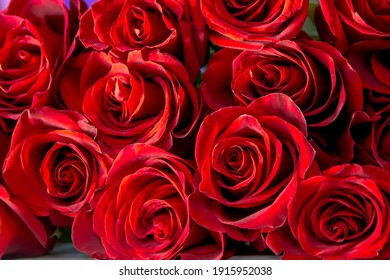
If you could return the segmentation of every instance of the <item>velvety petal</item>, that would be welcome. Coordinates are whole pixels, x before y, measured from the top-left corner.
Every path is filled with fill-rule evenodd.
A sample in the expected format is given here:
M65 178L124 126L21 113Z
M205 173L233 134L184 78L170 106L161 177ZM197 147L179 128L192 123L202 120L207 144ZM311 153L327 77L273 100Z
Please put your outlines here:
M80 209L89 204L93 197L95 190L103 187L108 169L112 159L103 154L99 146L91 137L95 137L95 128L90 125L87 120L78 113L71 111L59 111L46 107L24 111L14 131L10 151L6 159L3 172L5 180L11 193L27 204L37 216L52 216L52 220L59 222L63 221L68 223L69 219L61 219L61 216L74 217ZM56 226L65 226L60 224Z
M0 186L0 241L0 257L31 256L37 256L48 252L52 247L55 241L49 237L54 231L54 227L33 215L27 206L20 201L11 198L6 190L3 186Z
M231 91L232 64L234 59L239 53L239 51L231 49L225 48L221 50L216 52L209 61L208 67L202 77L201 90L206 102L211 109L216 110L225 107L234 105L233 95Z
M287 1L278 1L272 4L266 2L261 5L255 5L248 6L246 2L241 6L237 6L236 1L220 1L200 0L200 6L210 31L210 39L215 43L221 46L239 49L253 49L260 47L262 43L279 39L289 39L295 37L299 32L308 13L308 1L289 2Z
M368 41L358 42L349 48L346 56L349 62L360 75L364 88L388 94L390 93L390 83L385 77L389 75L390 71L389 65L386 65L385 55L390 51L390 43L385 40L374 40L372 41Z
M386 243L390 230L387 220L389 203L385 194L388 184L382 180L390 174L379 168L372 166L362 166L350 164L338 165L324 171L322 175L313 177L303 181L299 186L296 195L288 206L288 222L293 236L288 243L282 245L278 250L283 249L288 254L290 246L300 247L308 255L316 258L329 259L363 259L376 258Z

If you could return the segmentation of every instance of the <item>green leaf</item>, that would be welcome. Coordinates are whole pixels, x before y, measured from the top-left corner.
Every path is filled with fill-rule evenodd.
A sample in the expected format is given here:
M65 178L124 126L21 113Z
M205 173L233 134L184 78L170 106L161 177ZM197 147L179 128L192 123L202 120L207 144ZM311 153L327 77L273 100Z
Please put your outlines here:
M311 37L315 40L319 40L319 35L316 28L315 24L311 21L309 17L306 20L302 29L304 31Z
M62 228L61 230L61 234L59 240L59 242L65 243L69 243L72 242L71 237L71 228Z
M318 5L318 0L310 0L309 7L309 13L307 18L303 26L302 30L308 34L311 37L316 40L319 40L319 35L315 25L315 22L314 17L315 11Z

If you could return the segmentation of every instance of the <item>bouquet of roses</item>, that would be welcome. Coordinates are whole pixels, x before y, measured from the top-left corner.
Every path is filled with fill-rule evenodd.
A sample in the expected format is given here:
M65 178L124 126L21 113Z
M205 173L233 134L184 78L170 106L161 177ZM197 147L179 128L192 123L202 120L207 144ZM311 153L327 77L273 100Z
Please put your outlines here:
M0 10L0 183L0 257L36 256L50 251L62 233L70 229L72 241L76 249L96 259L223 259L238 254L275 254L287 259L390 259L390 5L388 1L342 0L102 0L85 2L81 0L12 0Z

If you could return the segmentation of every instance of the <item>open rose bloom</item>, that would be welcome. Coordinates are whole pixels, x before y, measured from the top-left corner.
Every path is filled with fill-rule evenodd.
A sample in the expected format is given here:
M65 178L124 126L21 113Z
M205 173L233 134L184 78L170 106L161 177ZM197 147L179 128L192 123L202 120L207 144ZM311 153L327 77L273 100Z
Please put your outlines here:
M194 259L226 259L236 255L275 255L284 259L390 259L390 1L314 0L152 0L8 0L0 3L0 258L32 257L49 253L58 240L71 242L77 250L95 259L133 260Z

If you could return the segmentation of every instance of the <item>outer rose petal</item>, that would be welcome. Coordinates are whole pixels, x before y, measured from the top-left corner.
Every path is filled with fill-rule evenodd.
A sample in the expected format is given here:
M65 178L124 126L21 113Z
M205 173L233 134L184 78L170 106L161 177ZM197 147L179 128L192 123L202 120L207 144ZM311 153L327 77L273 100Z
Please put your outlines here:
M72 227L72 240L76 249L81 252L85 252L93 258L98 259L107 259L108 257L103 246L99 237L94 233L93 229L92 218L92 214L91 210L83 209L78 214L75 218Z
M189 164L180 158L158 148L144 144L135 144L129 146L121 151L114 162L108 176L105 190L90 204L90 208L83 209L76 218L73 236L77 249L97 258L122 259L170 259L174 258L189 259L201 259L205 258L219 259L225 256L226 238L221 234L209 231L194 223L191 219L188 212L188 196L192 191L192 169ZM85 243L89 238L90 242Z
M390 94L390 84L388 77L390 74L390 65L386 64L386 58L390 53L390 42L386 40L374 40L372 41L364 41L356 43L348 49L346 56L349 62L359 74L363 84L363 87L372 90L386 94Z
M282 258L285 259L318 259L306 253L301 247L296 239L294 238L288 225L287 224L273 232L267 233L266 243L269 248L277 255L281 255L283 254Z
M31 212L26 205L15 199L11 198L4 187L0 185L0 258L5 257L35 256L43 254L49 251L52 247L55 241L49 237L54 231L54 229L47 220L40 220L35 216Z
M210 31L209 35L211 40L218 45L238 49L257 49L267 42L283 39L290 39L298 35L308 14L309 1L305 0L292 2L283 0L271 2L267 1L263 2L229 1L225 1L219 0L215 1L207 0L200 0L200 6Z
M240 51L227 48L223 48L222 50L216 52L209 61L208 67L202 77L201 90L207 104L212 110L217 110L224 107L236 105L235 104L231 88L232 72L233 61L237 56L240 52Z
M388 4L383 1L368 1L360 0L354 1L350 0L341 2L336 0L320 0L319 5L315 15L316 23L321 39L330 43L344 53L351 44L364 40L387 39L390 37L390 24Z

